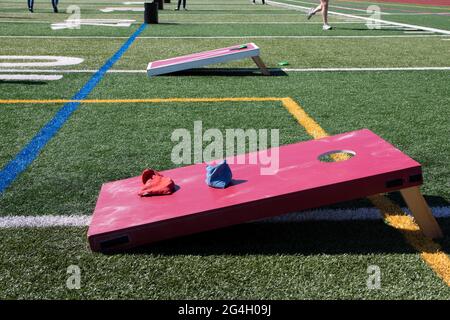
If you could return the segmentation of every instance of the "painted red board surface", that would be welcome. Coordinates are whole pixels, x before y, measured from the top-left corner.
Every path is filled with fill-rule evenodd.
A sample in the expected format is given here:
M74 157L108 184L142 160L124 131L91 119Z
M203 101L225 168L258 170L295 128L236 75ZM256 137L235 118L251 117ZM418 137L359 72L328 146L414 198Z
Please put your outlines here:
M197 164L161 172L166 176L171 177L179 188L173 195L143 198L137 195L142 185L141 176L103 184L88 232L88 240L93 251L110 251L121 250L157 241L296 211L322 206L422 184L421 165L369 130L365 129L334 136L279 147L270 151L279 153L279 168L275 175L261 175L261 168L268 167L260 164L230 164L236 184L224 189L209 188L205 183L205 164ZM348 160L337 162L322 162L317 159L322 154L334 150L348 150L357 154ZM247 163L250 156L256 153L246 154ZM229 162L235 158L228 158Z
M246 43L248 44L239 45L207 51L192 54L178 57L150 62L147 68L147 72L148 76L152 76L174 72L196 68L202 67L207 65L226 62L233 60L237 60L252 57L259 56L260 50L256 44L252 43Z

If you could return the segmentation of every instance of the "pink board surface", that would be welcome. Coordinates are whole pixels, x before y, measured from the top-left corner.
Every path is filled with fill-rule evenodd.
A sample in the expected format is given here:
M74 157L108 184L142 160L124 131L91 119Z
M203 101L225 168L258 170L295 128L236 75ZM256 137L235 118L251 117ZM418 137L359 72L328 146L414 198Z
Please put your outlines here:
M111 251L122 250L170 238L214 229L282 214L322 206L422 184L421 165L369 130L365 129L334 136L279 147L279 170L274 175L261 175L262 164L230 164L236 183L225 189L216 189L208 187L205 183L205 164L197 164L161 172L166 176L171 177L176 183L178 189L173 195L143 198L137 195L142 185L141 176L103 184L88 232L88 240L93 251ZM348 160L337 162L322 162L317 159L320 155L335 150L348 150L357 154Z
M252 57L259 56L260 50L256 44L252 43L248 43L243 45L237 45L230 47L217 49L168 59L150 62L147 69L148 76L152 76L174 72L191 69L213 64L220 63ZM241 48L241 46L246 46L245 48Z

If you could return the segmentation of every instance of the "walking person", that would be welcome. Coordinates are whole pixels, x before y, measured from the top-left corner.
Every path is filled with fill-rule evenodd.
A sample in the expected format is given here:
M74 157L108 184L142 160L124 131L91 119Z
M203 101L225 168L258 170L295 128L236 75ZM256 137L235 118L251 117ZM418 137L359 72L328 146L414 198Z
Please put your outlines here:
M332 28L328 23L328 10L329 0L320 0L320 5L315 8L311 8L308 12L307 14L307 18L308 20L318 12L322 12L323 26L323 30L331 30Z
M183 4L183 9L186 10L187 10L186 5L186 0L178 0L178 4L176 9L174 10L178 11L180 10L181 4L182 2Z
M33 13L34 11L34 0L27 0L28 8L29 11ZM58 13L58 8L57 8L59 0L51 0L52 5L54 13Z

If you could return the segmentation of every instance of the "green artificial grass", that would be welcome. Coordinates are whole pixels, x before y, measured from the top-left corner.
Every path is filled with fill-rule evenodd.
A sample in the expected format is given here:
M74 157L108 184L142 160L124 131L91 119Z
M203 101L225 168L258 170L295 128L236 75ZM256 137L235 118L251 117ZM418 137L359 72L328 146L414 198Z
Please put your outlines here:
M336 222L268 222L250 223L155 244L126 254L104 255L90 252L86 239L87 227L2 229L0 233L0 298L59 299L361 299L450 299L450 289L421 259L400 233L379 220ZM258 75L252 60L216 65L209 71L148 78L145 73L107 73L88 99L113 99L211 97L291 97L331 135L367 127L421 163L424 171L423 193L431 207L449 207L450 193L448 186L450 171L448 164L450 130L448 126L450 97L448 71L342 72L276 72L270 78ZM0 197L0 216L91 215L102 183L138 175L146 166L161 170L177 167L170 161L171 133L178 128L192 130L194 121L201 120L204 128L254 128L279 129L281 144L307 140L311 138L279 102L249 102L82 104L31 165ZM368 30L364 23L336 23L333 32L322 32L319 16L307 24L304 12L265 6L254 6L244 0L197 0L188 2L189 12L173 12L174 1L160 13L161 24L149 26L137 40L112 69L144 71L149 61L253 41L262 48L261 56L269 67L278 68L279 61L289 61L289 68L386 67L448 67L450 41L443 41L444 36L409 37L400 30ZM61 14L52 14L50 4L36 2L36 14L29 14L23 1L0 2L0 36L14 36L1 39L0 55L58 55L84 58L83 64L54 68L64 70L97 70L110 58L142 22L143 12L100 13L99 9L123 4L111 1L70 1L80 5L83 19L135 19L135 23L129 28L85 26L78 30L51 30L49 24L67 19L66 3L61 3ZM0 167L9 162L59 109L63 104L0 104ZM0 81L0 99L70 99L93 74L87 73L65 73L62 80L51 82ZM450 12L450 8L382 3L383 19L444 29L448 28L448 16L432 14L411 15L405 13ZM81 269L81 290L69 290L66 286L68 265L79 265ZM382 271L381 290L369 290L366 285L369 265L378 265ZM446 254L450 253L450 219L442 218L439 222L446 236L438 242ZM328 206L332 209L372 207L366 199ZM339 1L332 5L364 10L372 2ZM336 11L367 17L366 12L330 7ZM314 1L279 0L310 7ZM404 207L397 192L388 197ZM332 15L329 22L346 22ZM310 38L282 38L295 35ZM389 35L397 38L372 37Z
M34 163L0 199L0 214L44 215L49 214L90 214L93 210L100 187L103 182L139 175L145 168L150 167L159 170L168 169L174 167L170 159L171 151L175 144L171 140L172 131L177 128L185 128L192 132L194 121L201 120L205 129L218 128L223 131L227 128L268 128L276 128L280 130L280 142L284 144L309 139L303 130L279 103L241 103L210 103L198 104L188 103L166 104L139 104L83 105L53 140L49 144L46 149ZM27 193L26 197L17 195Z
M443 41L438 38L419 38L409 39L399 38L349 39L264 39L244 39L191 39L187 40L173 39L138 39L136 42L115 66L114 69L137 69L144 70L150 61L169 58L169 57L234 45L254 41L261 49L261 57L268 66L274 68L279 68L278 62L287 60L291 64L286 68L322 68L357 67L426 67L449 66L450 56L450 41ZM209 67L221 67L225 68L248 67L257 68L250 58L243 60ZM408 59L405 59L404 53L408 53ZM158 46L151 45L157 40Z
M40 299L128 299L132 298L147 299L438 299L449 300L450 290L420 259L403 241L398 233L388 228L381 222L310 222L294 224L248 224L170 241L129 254L104 255L91 253L86 246L86 228L22 229L2 231L0 235L1 245L2 270L0 274L1 298L15 299L19 298ZM67 269L70 265L79 265L81 272L81 289L71 291L66 287ZM367 289L367 267L376 264L381 270L381 289Z
M54 106L42 108L41 106L23 105L18 106L16 105L2 105L0 108L0 167L2 167L14 157L33 137L38 130L47 122L52 118L56 110L59 109L59 106Z

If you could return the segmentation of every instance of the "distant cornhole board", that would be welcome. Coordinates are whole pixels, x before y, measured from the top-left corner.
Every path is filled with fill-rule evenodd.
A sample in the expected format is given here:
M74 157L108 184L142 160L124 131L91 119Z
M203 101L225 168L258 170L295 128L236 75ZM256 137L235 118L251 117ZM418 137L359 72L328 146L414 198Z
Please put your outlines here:
M213 64L222 63L234 60L238 60L248 58L252 58L261 71L265 75L270 75L269 71L260 57L260 49L255 43L249 43L242 45L238 45L230 47L196 53L188 55L150 62L147 68L147 73L149 77L181 71L198 68Z
M273 175L260 175L261 164L230 164L235 179L240 182L225 189L212 189L205 184L205 164L198 164L161 172L166 176L171 177L179 188L173 195L144 198L137 196L142 185L141 176L103 184L88 232L88 240L93 251L111 252L124 250L162 240L219 228L296 211L308 209L392 191L400 190L416 221L426 236L441 237L442 233L423 197L418 186L422 184L422 176L421 165L369 130L365 129L329 137L279 147L279 170ZM324 155L343 150L354 155L351 159L335 162L325 162L320 160Z

